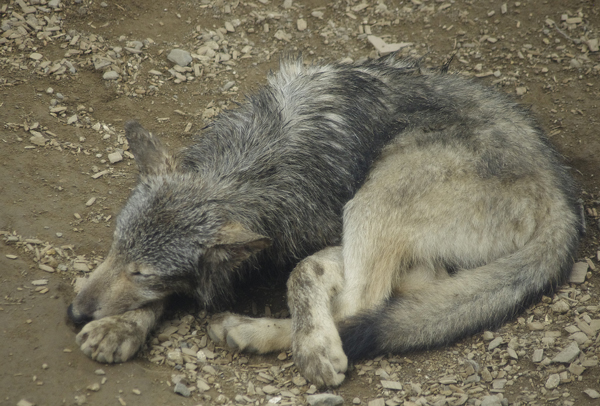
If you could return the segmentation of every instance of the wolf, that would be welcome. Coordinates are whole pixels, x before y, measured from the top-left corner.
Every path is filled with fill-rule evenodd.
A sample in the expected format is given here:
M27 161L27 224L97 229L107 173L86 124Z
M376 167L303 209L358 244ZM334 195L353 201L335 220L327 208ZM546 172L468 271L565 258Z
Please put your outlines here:
M268 77L268 84L237 108L222 113L191 146L175 154L168 151L157 138L133 120L125 125L126 136L140 172L139 182L117 219L113 242L106 259L93 273L67 311L73 322L86 323L75 339L85 354L100 362L122 362L133 357L164 312L170 297L190 296L203 307L214 308L232 299L234 283L269 269L292 270L287 283L290 319L251 318L229 313L218 314L207 329L213 341L238 350L262 353L292 349L296 366L304 376L320 387L340 385L350 361L382 354L422 350L445 345L482 330L496 328L567 281L583 230L576 185L558 154L529 113L505 95L461 75L448 73L447 68L426 70L418 60L389 57L346 64L305 65L301 58L283 57L279 72Z

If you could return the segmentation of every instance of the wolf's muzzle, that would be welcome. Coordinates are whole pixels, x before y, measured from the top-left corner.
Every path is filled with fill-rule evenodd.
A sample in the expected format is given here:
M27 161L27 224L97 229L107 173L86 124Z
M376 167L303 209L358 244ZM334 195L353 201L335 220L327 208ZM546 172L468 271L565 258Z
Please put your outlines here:
M73 304L70 304L67 310L67 314L69 318L73 323L78 324L85 324L87 323L93 319L92 317L86 314L81 314L73 310Z

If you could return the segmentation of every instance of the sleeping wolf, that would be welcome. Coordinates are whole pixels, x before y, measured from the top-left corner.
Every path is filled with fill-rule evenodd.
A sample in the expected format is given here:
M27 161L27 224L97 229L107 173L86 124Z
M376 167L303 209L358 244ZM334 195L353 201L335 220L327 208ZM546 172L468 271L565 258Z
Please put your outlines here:
M232 283L262 269L296 266L288 281L291 320L255 319L229 314L218 316L208 330L214 340L242 350L266 352L292 348L296 365L307 378L319 385L340 385L349 360L390 352L402 352L440 346L485 329L497 327L565 281L571 269L583 225L580 220L576 187L554 149L526 112L505 97L466 78L440 71L424 71L415 60L389 58L358 63L305 66L300 59L283 58L280 72L269 77L268 84L239 108L223 113L191 147L171 155L154 136L135 122L126 123L126 135L140 171L140 180L118 218L111 251L68 309L74 322L89 322L76 337L84 353L101 362L122 362L136 354L164 310L168 297L187 294L209 308L231 297Z

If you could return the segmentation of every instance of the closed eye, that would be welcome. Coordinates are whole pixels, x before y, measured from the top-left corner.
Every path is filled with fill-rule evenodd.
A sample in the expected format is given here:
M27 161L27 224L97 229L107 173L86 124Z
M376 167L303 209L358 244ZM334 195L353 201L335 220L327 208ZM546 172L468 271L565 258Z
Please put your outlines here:
M129 267L128 271L130 276L136 278L147 278L155 276L154 269L151 267L145 265L131 264Z
M142 273L138 271L135 271L131 273L132 276L137 277L142 277L147 278L155 276L155 275L147 273Z

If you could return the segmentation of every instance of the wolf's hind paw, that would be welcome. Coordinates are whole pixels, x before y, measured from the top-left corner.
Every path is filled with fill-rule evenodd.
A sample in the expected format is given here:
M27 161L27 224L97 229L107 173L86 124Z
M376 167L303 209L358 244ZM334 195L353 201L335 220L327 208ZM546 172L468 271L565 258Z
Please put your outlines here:
M216 316L208 326L208 333L211 339L216 343L222 345L226 344L230 348L248 352L261 353L265 353L290 349L291 345L291 320L287 319L252 318L229 313L223 313Z
M117 363L124 362L132 358L141 347L145 340L145 333L139 326L130 321L124 320L119 316L111 316L90 322L85 326L76 337L76 341L84 354L97 361L103 363Z
M309 334L303 334L299 333L294 337L293 354L294 361L301 374L311 382L319 387L327 386L332 387L339 386L345 378L345 373L348 366L348 360L343 350L339 335L335 328Z

